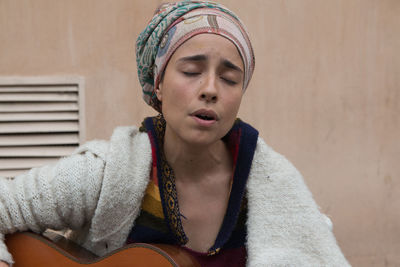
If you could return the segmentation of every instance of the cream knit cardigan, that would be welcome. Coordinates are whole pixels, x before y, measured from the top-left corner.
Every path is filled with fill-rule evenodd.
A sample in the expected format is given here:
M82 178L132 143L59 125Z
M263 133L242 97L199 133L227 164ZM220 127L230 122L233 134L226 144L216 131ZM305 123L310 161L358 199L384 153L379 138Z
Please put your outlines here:
M3 243L4 234L31 229L36 232L41 232L48 228L57 229L72 229L73 233L72 238L83 246L97 254L102 255L123 245L139 213L143 196L148 182L152 159L150 142L146 133L139 132L136 127L119 127L114 132L109 142L94 140L82 146L72 155L53 165L33 169L13 180L0 179L0 259L12 263L12 257ZM275 152L259 137L247 185L248 208L247 235L248 266L349 266L336 242L325 216L320 213L299 172L282 156Z

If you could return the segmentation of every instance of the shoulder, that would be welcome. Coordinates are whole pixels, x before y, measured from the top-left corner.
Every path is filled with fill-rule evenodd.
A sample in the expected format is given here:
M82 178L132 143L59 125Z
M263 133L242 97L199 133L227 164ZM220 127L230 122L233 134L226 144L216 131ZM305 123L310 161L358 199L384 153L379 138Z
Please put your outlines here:
M131 143L144 143L148 142L148 138L146 133L140 132L136 126L119 126L114 129L112 134L109 140L99 140L97 139L89 141L85 143L75 150L73 154L81 154L90 153L97 157L98 157L105 161L107 157L107 155L111 150L115 150L115 147L123 147Z
M104 140L91 140L78 147L74 152L73 155L81 154L85 154L89 152L98 157L104 160L105 160L107 151L109 146L109 145L108 141Z
M277 152L264 141L262 137L260 137L258 131L249 124L239 119L237 119L231 131L232 132L239 129L240 133L245 137L241 139L242 147L248 150L254 151L254 153L251 161L250 178L253 180L257 180L256 178L263 180L266 178L270 179L271 178L277 179L284 178L290 178L299 180L303 180L300 174L291 162L284 156Z
M292 202L295 199L308 205L313 207L316 206L313 199L312 194L307 187L303 178L299 171L295 167L287 158L274 150L270 146L265 143L263 139L259 137L257 143L255 154L253 160L248 183L249 194L255 193L255 196L269 199L271 197L276 200L279 199L280 203L285 206L290 206L296 209L296 204Z
M265 142L261 137L258 137L256 148L253 161L253 167L262 170L260 171L264 171L267 169L270 174L279 173L292 174L290 175L300 176L300 174L294 166L286 157L281 154L277 152L271 147L267 144Z

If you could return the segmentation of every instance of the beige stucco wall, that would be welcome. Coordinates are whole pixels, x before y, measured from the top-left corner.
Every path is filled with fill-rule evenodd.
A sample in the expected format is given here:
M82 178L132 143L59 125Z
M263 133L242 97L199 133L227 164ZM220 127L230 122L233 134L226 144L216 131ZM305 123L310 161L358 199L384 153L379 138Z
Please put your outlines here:
M400 0L333 0L329 1L309 0L296 1L274 0L250 0L245 3L239 0L223 0L222 2L238 13L249 29L256 53L256 70L239 115L255 126L270 145L285 155L299 168L322 210L332 218L336 237L344 253L354 266L400 266L400 166L394 162L400 157L400 116ZM143 117L155 113L142 102L136 74L134 51L135 38L150 18L159 1L107 0L0 0L0 76L22 76L81 75L86 80L86 130L88 139L108 137L116 125L139 124Z

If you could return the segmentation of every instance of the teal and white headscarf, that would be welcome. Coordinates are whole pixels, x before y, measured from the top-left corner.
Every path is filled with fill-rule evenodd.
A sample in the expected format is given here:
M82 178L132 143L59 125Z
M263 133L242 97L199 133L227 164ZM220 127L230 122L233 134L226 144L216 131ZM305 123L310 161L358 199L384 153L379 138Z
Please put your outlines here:
M210 33L220 35L228 39L234 43L238 50L242 58L244 65L244 75L243 90L246 89L253 73L255 63L253 50L247 32L242 23L234 13L225 7L217 3L208 1L196 1L186 0L184 1L164 4L159 7L149 24L139 36L136 43L136 54L139 80L143 91L143 98L145 102L161 113L161 105L156 96L154 89L157 87L163 72L170 58L179 46L192 37L199 34L206 33Z

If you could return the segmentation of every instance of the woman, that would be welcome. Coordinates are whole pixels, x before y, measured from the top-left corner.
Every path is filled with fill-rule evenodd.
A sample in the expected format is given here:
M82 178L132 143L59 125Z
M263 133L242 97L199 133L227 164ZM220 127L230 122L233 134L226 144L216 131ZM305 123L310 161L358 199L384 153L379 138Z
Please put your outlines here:
M140 129L133 127L122 127L115 130L110 141L92 141L79 148L75 153L54 165L32 170L10 181L0 180L0 234L30 229L39 233L47 228L72 230L71 238L100 256L131 242L152 242L177 244L189 252L204 266L349 266L338 247L325 217L319 211L297 170L284 158L267 146L254 128L236 118L243 94L251 78L254 67L254 56L248 36L241 22L231 11L216 3L196 1L185 1L161 6L137 42L137 60L139 77L146 102L160 112L159 116L145 119ZM13 260L2 242L0 245L0 259L9 263Z

